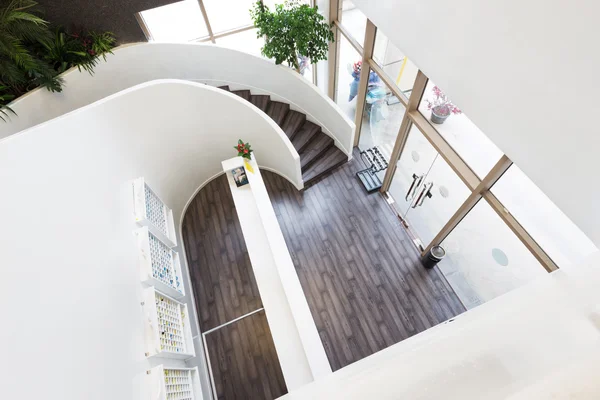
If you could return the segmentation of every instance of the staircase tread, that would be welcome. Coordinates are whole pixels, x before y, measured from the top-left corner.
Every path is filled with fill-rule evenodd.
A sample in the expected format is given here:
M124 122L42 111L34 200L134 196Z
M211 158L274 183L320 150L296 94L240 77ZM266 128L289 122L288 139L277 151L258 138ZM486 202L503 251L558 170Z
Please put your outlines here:
M307 120L295 135L292 139L292 143L294 147L299 153L306 150L306 146L310 145L310 142L316 135L321 129L321 127Z
M271 101L267 109L267 114L280 126L281 126L290 108L289 104L276 101Z
M306 120L306 115L302 113L293 110L289 110L281 127L291 141L295 135L303 125Z
M245 99L246 101L250 101L250 97L251 95L250 90L233 90L235 91L231 91L231 93L235 94Z
M223 85L225 86L218 86L218 88L223 90L230 91L229 86L227 85Z
M311 165L311 166L307 171L303 173L303 178L305 186L309 185L335 168L347 162L348 160L348 156L335 146L332 146L320 157L318 161Z
M301 161L301 166L303 172L313 163L317 161L322 154L332 146L334 142L333 139L328 136L321 131L320 130L310 142L303 152L299 153Z
M264 112L266 113L270 102L270 96L268 95L251 95L250 98L250 102L260 109Z

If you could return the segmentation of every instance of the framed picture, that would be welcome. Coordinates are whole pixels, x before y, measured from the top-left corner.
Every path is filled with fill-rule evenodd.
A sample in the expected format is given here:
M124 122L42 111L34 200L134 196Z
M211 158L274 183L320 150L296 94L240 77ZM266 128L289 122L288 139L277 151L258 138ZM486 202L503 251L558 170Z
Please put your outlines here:
M232 175L237 187L240 187L245 185L249 183L246 173L246 172L243 166L231 170Z

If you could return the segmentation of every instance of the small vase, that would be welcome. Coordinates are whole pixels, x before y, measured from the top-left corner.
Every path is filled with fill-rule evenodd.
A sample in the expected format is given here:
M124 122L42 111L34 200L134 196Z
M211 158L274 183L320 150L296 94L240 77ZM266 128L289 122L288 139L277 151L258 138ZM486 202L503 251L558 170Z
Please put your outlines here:
M436 107L433 107L431 111L431 117L430 119L432 123L439 124L443 124L445 120L449 117L450 114L442 114L436 113Z

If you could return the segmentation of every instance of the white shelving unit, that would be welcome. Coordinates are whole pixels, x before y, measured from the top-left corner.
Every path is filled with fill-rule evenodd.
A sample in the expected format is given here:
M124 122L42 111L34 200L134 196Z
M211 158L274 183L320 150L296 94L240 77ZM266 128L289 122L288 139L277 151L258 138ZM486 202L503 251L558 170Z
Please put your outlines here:
M152 234L161 239L161 241L170 247L175 247L177 243L173 215L172 210L168 208L165 204L151 189L145 182L143 177L134 180L133 185L134 207L135 221L142 226L147 226Z
M144 227L134 231L137 238L138 249L139 251L138 260L141 276L141 281L150 286L154 286L160 291L172 297L177 298L183 297L185 294L180 261L179 254L173 250L159 238L149 231L149 227Z
M145 334L146 332L146 356L150 357L154 356L181 359L187 359L195 356L195 352L194 348L189 316L187 305L179 302L168 296L158 291L153 286L144 290L144 299L143 306L146 319Z
M150 381L151 395L151 400L203 400L197 367L193 368L168 368L161 365L159 365L146 372Z

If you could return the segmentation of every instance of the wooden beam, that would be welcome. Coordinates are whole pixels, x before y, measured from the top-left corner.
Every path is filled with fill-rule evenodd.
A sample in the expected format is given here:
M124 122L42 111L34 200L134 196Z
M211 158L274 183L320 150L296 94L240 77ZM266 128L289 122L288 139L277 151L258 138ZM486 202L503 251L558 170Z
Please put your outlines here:
M365 53L361 44L359 44L357 40L353 38L349 31L338 21L334 21L335 24L339 30L349 42L361 56Z
M493 185L506 171L512 164L512 162L507 156L503 155L500 160L496 163L492 169L481 182L443 227L434 238L426 247L421 254L427 253L432 247L441 243L460 222L476 204L481 198L483 193L489 190Z
M435 149L455 172L470 190L475 190L481 181L478 177L458 154L445 140L420 112L416 110L407 112L414 125L416 125L426 138L432 145Z
M408 102L408 97L398 88L393 80L389 78L389 77L377 63L371 58L369 61L370 66L377 74L386 85L395 97L397 97L402 104L407 108Z
M375 25L368 19L365 34L365 38L363 46L364 50L358 90L357 96L355 122L354 146L358 145L360 138L362 124L364 113L365 102L368 86L370 70L369 65L369 61L372 57L375 43L376 29Z

